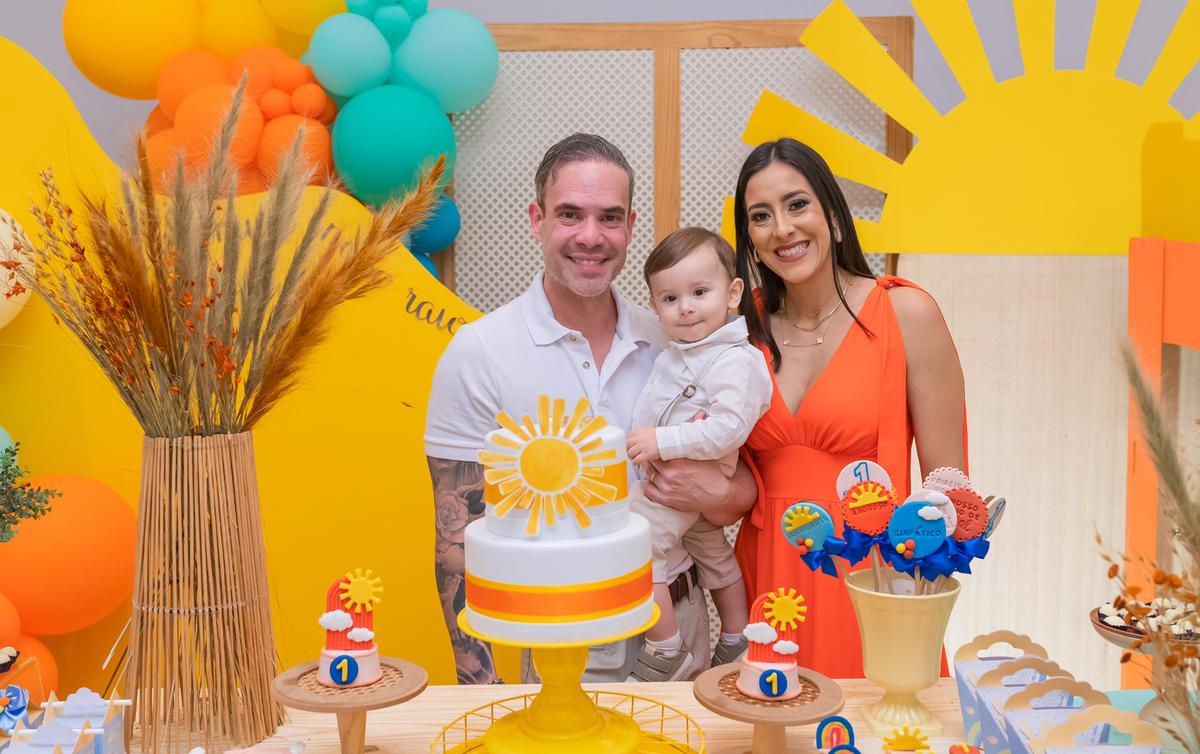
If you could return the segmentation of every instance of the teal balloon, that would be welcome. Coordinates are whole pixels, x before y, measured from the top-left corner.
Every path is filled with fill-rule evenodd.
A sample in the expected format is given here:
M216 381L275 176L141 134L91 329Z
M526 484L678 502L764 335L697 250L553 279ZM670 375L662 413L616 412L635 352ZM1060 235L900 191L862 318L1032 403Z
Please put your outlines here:
M346 4L348 12L370 19L372 19L379 7L379 3L374 0L346 0Z
M382 6L375 14L374 19L375 25L383 34L393 49L404 41L412 27L412 19L404 8L397 5Z
M0 427L0 453L1 453L14 444L11 436L7 433L3 427Z
M388 79L392 50L385 37L370 19L351 13L343 13L329 17L319 25L312 35L305 57L321 86L333 95L353 96L384 83Z
M427 255L441 251L453 243L461 228L461 219L460 214L454 202L450 197L443 195L438 199L424 225L412 232L408 247L414 254Z
M415 20L424 15L428 11L429 0L401 0L401 3L410 16Z
M435 263L427 256L420 254L414 254L416 259L434 278L438 277L437 269Z
M334 163L339 175L349 190L365 204L377 205L402 195L416 186L423 168L430 167L439 155L446 154L446 171L443 181L448 182L453 172L455 153L454 131L449 120L434 101L424 94L407 87L384 85L369 90L351 99L340 111L333 124L332 145Z
M391 83L412 86L429 93L445 112L452 113L468 109L482 102L494 86L498 74L499 56L494 38L484 24L462 10L441 8L429 11L415 20L406 39L395 51L390 79Z

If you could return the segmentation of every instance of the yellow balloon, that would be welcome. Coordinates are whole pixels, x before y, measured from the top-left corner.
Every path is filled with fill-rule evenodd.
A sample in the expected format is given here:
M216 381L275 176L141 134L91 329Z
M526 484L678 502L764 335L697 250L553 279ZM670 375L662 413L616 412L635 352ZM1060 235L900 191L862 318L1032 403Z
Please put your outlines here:
M262 0L262 6L271 19L282 29L297 35L310 36L321 22L332 15L348 12L344 0Z
M200 25L201 40L205 48L227 59L231 60L246 49L259 46L274 46L276 42L276 28L257 0L211 0L206 5Z
M199 46L200 15L195 0L67 0L63 13L63 35L68 52L79 70L92 82L108 92L130 99L156 99L156 80L165 63L179 52Z
M277 28L276 39L276 46L285 52L290 58L299 59L307 50L309 45L310 37L306 35L300 35L289 32L281 28Z

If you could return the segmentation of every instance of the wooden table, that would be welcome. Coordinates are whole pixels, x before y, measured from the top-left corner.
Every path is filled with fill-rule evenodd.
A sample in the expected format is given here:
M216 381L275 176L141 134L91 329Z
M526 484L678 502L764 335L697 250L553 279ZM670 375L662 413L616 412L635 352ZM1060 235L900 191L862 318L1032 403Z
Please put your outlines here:
M367 716L367 742L381 754L429 754L431 744L443 726L469 710L503 698L533 692L538 688L532 685L497 685L493 686L430 686L420 696L399 706L370 712ZM749 750L753 726L719 717L701 706L694 698L691 683L629 683L625 684L585 684L585 689L598 689L645 696L678 708L690 715L704 729L709 754L740 754ZM306 743L306 754L336 754L341 750L336 722L331 715L288 710L288 718L276 735L255 749L300 741ZM947 754L949 747L961 740L962 728L957 693L953 680L946 678L920 696L944 725L944 737L930 739L930 748L934 754ZM839 680L847 699L842 714L855 724L861 754L878 754L881 750L881 739L870 737L864 726L858 726L857 711L862 704L878 697L880 691L864 680ZM789 729L787 736L788 752L810 752L814 750L815 725ZM141 751L135 744L133 752Z

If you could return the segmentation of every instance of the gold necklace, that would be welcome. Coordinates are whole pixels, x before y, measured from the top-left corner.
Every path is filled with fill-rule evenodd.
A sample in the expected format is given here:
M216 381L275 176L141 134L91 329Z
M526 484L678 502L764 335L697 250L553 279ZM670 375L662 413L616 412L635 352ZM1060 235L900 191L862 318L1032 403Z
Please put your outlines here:
M796 348L801 348L817 346L822 344L831 324L829 317L825 317L826 324L820 335L817 336L815 342L807 343L792 343L790 337L784 337L781 342L784 346Z
M810 327L802 326L795 322L792 322L786 315L786 298L781 303L780 314L784 321L792 327L803 332L815 332L824 323L836 313L843 304L840 300L832 307L828 313L822 316ZM850 282L843 290L843 294L851 288L856 281L853 277ZM823 309L825 304L822 304L821 309ZM836 290L834 296L838 296Z

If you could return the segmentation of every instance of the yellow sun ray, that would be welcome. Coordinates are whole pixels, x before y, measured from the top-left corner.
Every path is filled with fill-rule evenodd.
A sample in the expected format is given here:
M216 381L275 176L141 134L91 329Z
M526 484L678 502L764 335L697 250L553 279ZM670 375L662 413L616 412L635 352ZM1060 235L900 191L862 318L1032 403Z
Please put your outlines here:
M548 395L540 395L537 399L538 427L540 436L548 434L552 425L550 422L550 400ZM556 432L557 428L555 425L554 429Z
M966 0L912 0L913 6L959 83L967 97L996 82L969 7Z
M1116 72L1140 4L1140 0L1099 0L1096 6L1084 69L1090 73L1108 77L1114 76Z
M839 159L834 171L843 177L872 186L887 194L899 174L900 164L771 92L764 91L751 116L743 135L744 141L753 145L787 136L798 136L821 154L837 154Z
M501 495L506 495L512 490L520 488L523 483L519 476L506 480L497 485L498 490Z
M579 486L591 493L593 497L599 498L605 501L610 502L616 499L618 490L615 486L600 482L588 477L581 477L578 482Z
M1186 5L1145 82L1144 87L1145 91L1152 96L1164 100L1169 99L1194 66L1200 54L1200 47L1197 43L1197 39L1200 35L1200 3L1193 0Z
M558 398L553 401L551 416L551 424L556 434L562 434L562 423L564 418L565 408L565 399Z
M503 428L511 432L521 440L526 441L532 437L523 430L511 416L502 411L497 414L496 418L499 425Z
M602 438L597 437L585 444L581 445L579 449L581 453L588 453L602 446L603 442Z
M589 407L589 402L585 399L580 399L577 403L568 422L562 432L562 436L569 437L573 434L576 428L585 415Z
M941 116L908 76L842 0L833 0L826 9L810 24L801 37L801 42L837 71L852 85L883 108L893 118L920 138L941 120Z
M542 513L542 501L540 496L535 496L531 506L525 529L526 533L531 535L537 535L539 528L540 520Z
M539 503L544 515L546 525L550 527L554 527L557 519L557 509L556 502L557 496L539 496Z
M525 494L530 492L522 486L505 495L496 505L495 512L497 516L502 517L508 513L513 507L520 507L520 501Z
M607 424L606 420L601 416L595 416L581 429L573 439L578 444L584 439L604 428Z
M499 485L509 480L518 478L519 476L515 467L490 467L485 469L484 478L486 483Z
M585 476L589 477L598 478L603 477L604 473L605 473L603 468L593 466L583 469L581 473Z
M537 437L539 435L532 421L528 415L524 415L521 420L522 425L527 433L531 437Z
M615 461L619 458L617 450L612 448L608 448L596 453L592 453L583 456L583 461L595 463L607 461ZM580 452L585 452L582 447Z
M590 493L576 485L567 491L567 495L572 504L583 506L588 505L592 497Z
M572 498L567 500L568 506L575 517L578 524L581 528L586 528L591 526L591 520L583 506L578 502Z
M492 441L496 444L500 446L512 449L518 449L522 447L521 443L501 434L493 435Z
M1055 4L1046 0L1013 0L1013 6L1021 52L1024 65L1024 76L1028 77L1048 74L1054 72L1054 36Z
M516 458L513 456L484 450L478 453L478 459L479 463L497 468L509 467L516 463Z

